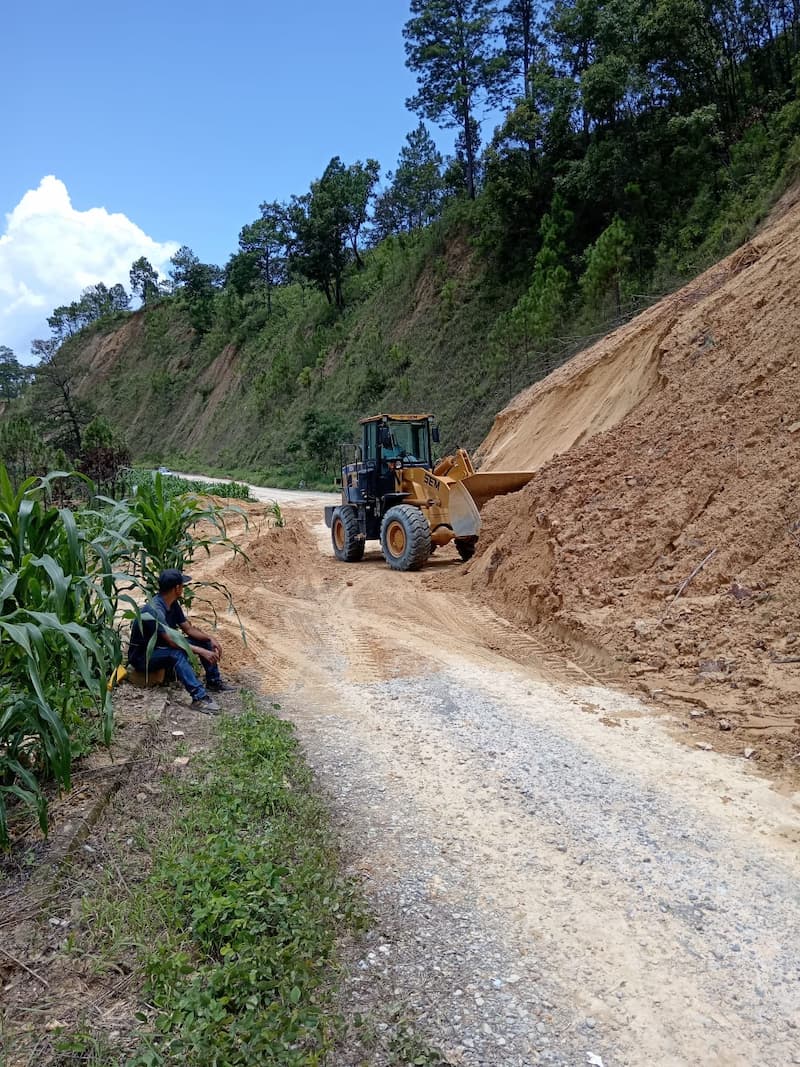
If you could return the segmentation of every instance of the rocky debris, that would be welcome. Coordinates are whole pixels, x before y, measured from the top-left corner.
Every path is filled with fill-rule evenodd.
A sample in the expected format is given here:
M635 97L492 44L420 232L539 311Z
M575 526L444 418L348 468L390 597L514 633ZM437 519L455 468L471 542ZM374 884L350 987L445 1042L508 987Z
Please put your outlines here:
M734 582L730 588L730 593L737 601L745 600L753 596L753 590L746 586L741 585L737 582Z
M795 672L773 658L800 629L800 504L798 497L797 351L800 346L800 320L784 295L800 285L800 199L795 188L785 199L784 207L751 243L759 257L744 274L736 269L736 254L516 397L498 417L480 451L486 469L536 469L536 475L521 492L490 501L483 510L484 526L477 554L458 580L518 626L551 626L583 645L589 642L629 664L642 654L663 657L665 678L715 691L715 714L746 723L766 704L774 724L762 733L764 763L794 774L800 767L790 759L800 746L800 731L794 721L798 693Z
M730 672L730 666L725 659L710 660L700 661L698 668L698 674L716 680L725 678Z

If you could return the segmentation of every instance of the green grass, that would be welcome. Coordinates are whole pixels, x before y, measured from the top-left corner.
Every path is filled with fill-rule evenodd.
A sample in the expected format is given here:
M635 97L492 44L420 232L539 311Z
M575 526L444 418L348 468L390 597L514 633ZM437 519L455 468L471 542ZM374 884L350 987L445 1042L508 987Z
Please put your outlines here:
M153 870L144 880L121 893L119 883L110 881L107 891L84 899L84 920L68 950L113 970L114 961L135 950L142 982L141 1040L129 1063L137 1065L269 1063L286 1067L309 1067L322 1063L342 1023L336 1011L337 938L364 920L356 889L341 874L325 811L313 790L310 773L300 757L291 726L262 710L245 694L245 713L218 721L219 741L212 753L193 762L193 778L175 785L170 822L147 848L153 855ZM61 1038L65 1050L78 1043L93 1048L102 1044L101 1036L84 1028Z
M248 486L236 481L216 482L203 482L185 478L174 474L160 474L164 496L169 499L189 493L200 495L216 496L223 498L249 501L253 500ZM127 492L131 493L143 483L153 484L156 472L146 468L131 468L124 479ZM228 475L218 471L213 473L218 477L228 477Z
M249 494L239 499L252 499L246 486L240 483L248 483L258 486L296 490L339 491L332 475L321 474L317 469L304 464L279 467L266 467L258 465L250 467L233 466L229 467L210 466L198 453L186 454L177 453L162 457L171 468L188 469L207 477L233 479L233 486ZM207 494L210 490L208 483L188 481L189 486L201 487ZM225 483L213 483L220 486L220 491L214 490L213 495L223 496L236 494L222 492ZM191 491L201 491L198 487Z

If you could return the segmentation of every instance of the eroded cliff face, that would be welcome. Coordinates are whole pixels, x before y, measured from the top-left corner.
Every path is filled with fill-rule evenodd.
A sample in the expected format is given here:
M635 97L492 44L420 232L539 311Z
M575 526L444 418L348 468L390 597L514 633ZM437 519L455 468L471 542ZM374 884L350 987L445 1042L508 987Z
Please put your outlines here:
M500 414L479 452L485 468L539 469L526 490L487 505L481 549L460 580L502 614L528 627L544 622L612 659L647 691L666 690L733 728L737 746L770 750L787 760L800 748L800 334L797 294L800 289L800 197L795 189L786 196L761 234L732 256L518 397Z
M212 358L198 359L191 330L174 323L160 334L153 329L152 312L138 312L116 330L81 337L74 349L76 394L88 400L128 436L135 455L160 454L165 451L195 452L209 457L228 439L231 423L241 431L242 418L235 418L236 405L242 413L241 369L236 346L228 343Z

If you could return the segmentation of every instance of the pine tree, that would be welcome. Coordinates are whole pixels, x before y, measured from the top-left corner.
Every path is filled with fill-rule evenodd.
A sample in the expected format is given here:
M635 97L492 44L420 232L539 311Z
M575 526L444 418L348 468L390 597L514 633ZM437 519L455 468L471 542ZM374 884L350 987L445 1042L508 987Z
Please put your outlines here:
M536 0L508 0L502 12L502 30L505 40L508 57L514 74L522 80L523 90L522 94L527 100L533 96L530 75L538 45L538 34L537 19L539 6Z
M159 298L159 289L158 284L159 278L158 273L144 256L133 262L130 269L129 276L132 293L139 298L144 306L154 303Z
M496 7L492 0L411 0L411 18L404 27L407 66L417 75L418 93L407 101L407 106L422 117L460 131L464 155L466 188L470 199L475 197L476 185L477 147L475 143L476 112L481 100L497 98L508 79L509 71L507 56L497 48Z
M428 224L438 215L444 192L442 173L443 160L424 123L420 122L417 128L409 133L399 155L397 171L387 173L388 187L376 197L373 224L373 239L379 241L391 234L403 232L411 232Z
M497 349L522 350L527 364L533 351L539 354L542 365L539 369L544 372L550 369L548 352L552 349L554 335L566 316L572 283L567 264L567 251L566 238L573 224L573 215L565 206L560 196L555 194L550 212L543 216L540 227L542 244L536 257L529 287L513 307L498 323L493 331L492 340Z
M287 212L285 206L277 202L265 202L260 205L261 217L254 222L243 227L239 235L239 246L242 253L251 254L254 262L257 266L260 278L266 288L268 314L272 312L272 292L275 287L285 280L286 272L288 237L287 228Z
M630 231L622 219L615 215L612 222L600 235L597 240L586 252L586 270L581 280L581 287L588 301L598 305L609 292L613 293L617 316L621 316L622 306L622 279L631 260L630 252L633 241Z

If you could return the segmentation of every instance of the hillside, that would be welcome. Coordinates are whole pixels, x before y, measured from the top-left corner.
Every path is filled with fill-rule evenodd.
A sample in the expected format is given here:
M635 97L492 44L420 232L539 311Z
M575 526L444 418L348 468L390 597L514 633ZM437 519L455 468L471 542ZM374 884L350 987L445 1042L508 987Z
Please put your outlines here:
M180 303L172 299L113 323L85 330L63 345L63 357L72 361L76 395L106 414L129 440L135 458L247 472L261 480L278 477L290 484L325 476L332 481L340 441L349 437L364 412L380 406L435 409L441 421L444 446L477 445L488 429L493 415L527 379L525 367L501 376L487 373L487 333L510 293L486 283L484 265L457 229L444 238L436 228L403 242L389 242L369 255L365 268L349 281L350 304L342 316L331 312L321 294L296 284L284 287L274 295L271 317L259 301L236 323L221 321L201 338L189 326Z
M53 336L33 343L39 365L34 382L6 380L5 395L16 398L4 421L27 415L34 426L11 426L0 454L13 468L21 439L36 447L40 469L60 449L68 462L82 462L82 432L97 415L128 440L133 459L245 475L260 483L330 485L339 461L339 443L351 436L358 418L377 409L431 409L439 417L443 449L478 446L496 414L511 398L747 240L800 168L800 108L792 80L767 95L754 71L740 118L725 109L713 77L706 87L709 103L701 107L693 89L653 108L643 96L638 111L619 121L599 118L587 140L587 122L563 125L553 99L540 115L543 142L525 136L527 104L515 96L507 118L485 148L482 178L472 200L452 166L445 167L423 125L406 140L426 142L431 156L411 167L412 186L430 178L423 214L386 215L387 197L402 197L400 187L376 188L377 170L334 158L300 201L261 205L262 217L242 227L238 247L224 267L203 262L185 245L172 257L169 277L161 279L144 257L130 266L131 289L144 308L131 312L129 294L97 284L47 318ZM588 407L561 415L562 393L580 372L573 366L552 380L538 438L525 437L527 451L539 452L547 438L551 455L636 408L657 381L658 341L643 319L625 335L627 343L580 382ZM510 457L516 447L498 423L485 453L505 462L495 443ZM639 357L639 332L652 353L646 367ZM576 89L566 67L560 77L569 93ZM361 220L347 238L340 221ZM357 206L352 200L353 182L363 190ZM503 417L513 425L514 406Z
M486 467L538 469L527 489L487 505L482 549L460 580L513 622L530 627L542 624L636 680L642 691L664 697L708 723L710 743L782 762L795 758L800 744L800 510L797 474L800 455L800 390L797 385L800 327L794 299L800 280L800 191L795 187L780 201L769 222L745 247L512 401L499 415L480 452Z

